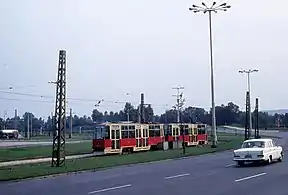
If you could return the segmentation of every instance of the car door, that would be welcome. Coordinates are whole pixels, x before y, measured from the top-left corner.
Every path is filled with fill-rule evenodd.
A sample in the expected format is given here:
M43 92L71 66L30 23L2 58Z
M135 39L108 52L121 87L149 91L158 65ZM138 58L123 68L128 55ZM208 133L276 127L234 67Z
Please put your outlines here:
M272 155L272 158L275 158L273 154L274 153L273 150L272 145L270 140L268 141L267 141L265 145L266 145L265 149L266 149L268 156Z
M271 143L273 150L273 158L278 159L280 157L281 153L281 150L280 152L275 142L274 141L273 139L271 142Z

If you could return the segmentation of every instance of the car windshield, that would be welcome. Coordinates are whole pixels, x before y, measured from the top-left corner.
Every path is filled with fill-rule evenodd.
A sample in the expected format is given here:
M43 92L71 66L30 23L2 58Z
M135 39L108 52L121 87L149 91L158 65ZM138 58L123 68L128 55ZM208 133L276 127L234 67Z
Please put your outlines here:
M249 142L245 142L243 143L241 148L264 148L265 146L265 142L261 141L247 141Z

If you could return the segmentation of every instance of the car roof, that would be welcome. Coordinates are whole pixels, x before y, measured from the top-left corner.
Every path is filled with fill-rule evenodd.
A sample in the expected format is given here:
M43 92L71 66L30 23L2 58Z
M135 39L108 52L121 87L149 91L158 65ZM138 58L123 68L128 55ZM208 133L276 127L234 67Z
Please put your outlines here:
M252 139L246 140L243 142L247 142L260 141L267 142L273 140L269 138L264 138L262 139Z

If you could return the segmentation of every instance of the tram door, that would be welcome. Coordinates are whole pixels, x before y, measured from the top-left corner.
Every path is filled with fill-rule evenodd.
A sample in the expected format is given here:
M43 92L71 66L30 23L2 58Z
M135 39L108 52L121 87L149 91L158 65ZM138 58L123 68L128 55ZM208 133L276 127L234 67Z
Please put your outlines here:
M189 141L192 142L193 142L193 138L194 140L193 135L193 125L192 125L190 126L189 127L188 131L189 137Z
M174 139L174 140L178 140L179 138L179 126L178 125L176 126L177 125L174 126L173 124L172 129L172 135Z
M143 140L142 138L143 142L143 147L147 147L148 145L148 127L150 126L146 125L143 125L143 130L142 128L143 135L142 133L143 136Z
M142 147L142 142L141 141L142 137L141 126L136 126L136 137L135 135L136 141L136 147Z
M193 129L194 131L193 139L194 137L193 142L197 142L198 140L198 136L197 138L198 133L198 129L196 128Z
M112 126L111 135L112 146L112 150L116 149L120 149L120 127L117 125L118 126L114 125L116 126Z

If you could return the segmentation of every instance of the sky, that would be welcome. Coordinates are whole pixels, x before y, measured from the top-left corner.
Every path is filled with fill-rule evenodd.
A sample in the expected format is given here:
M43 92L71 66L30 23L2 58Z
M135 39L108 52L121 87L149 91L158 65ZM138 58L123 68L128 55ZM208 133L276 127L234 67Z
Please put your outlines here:
M36 116L47 117L54 110L55 94L55 85L47 83L56 80L59 50L64 49L67 53L67 97L85 99L85 101L73 101L68 99L67 114L72 107L73 114L90 116L96 100L105 99L98 108L101 111L117 111L123 107L124 103L113 103L117 101L123 102L128 101L136 105L140 100L140 93L145 93L145 102L151 104L157 114L171 108L175 103L173 87L184 86L183 94L186 100L185 106L196 106L209 109L211 104L208 15L187 11L192 4L200 5L202 1L196 0L90 0L1 0L0 17L0 118L7 112L7 117L13 116L16 108L20 116L26 111L33 112ZM220 12L212 16L215 93L215 105L226 104L231 101L239 105L241 109L245 109L245 92L247 88L247 76L239 73L240 69L260 69L251 75L252 109L258 96L260 109L288 108L287 101L288 92L286 88L288 67L286 57L287 53L288 15L286 11L288 0L274 0L273 5L267 0L223 0L215 2L220 3L226 2L233 7L226 12ZM212 0L205 0L206 5L212 4ZM38 95L32 96L19 95L19 93ZM2 93L9 90L10 94Z

